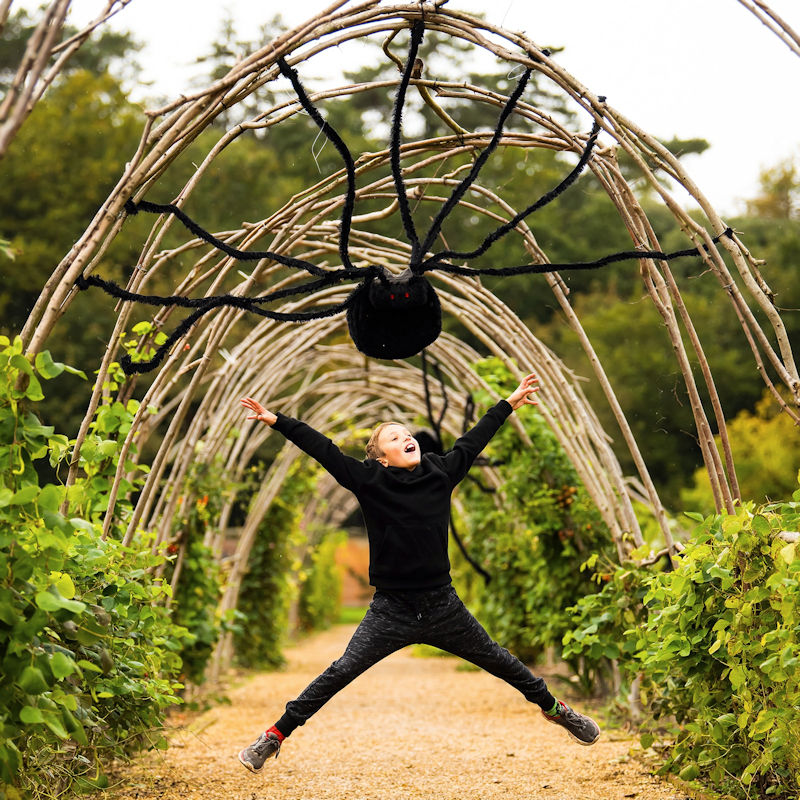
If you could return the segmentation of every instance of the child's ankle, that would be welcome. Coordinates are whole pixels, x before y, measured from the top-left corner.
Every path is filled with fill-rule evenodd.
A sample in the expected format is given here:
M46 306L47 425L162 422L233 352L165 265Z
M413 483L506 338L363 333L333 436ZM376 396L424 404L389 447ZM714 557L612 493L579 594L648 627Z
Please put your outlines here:
M274 725L266 730L267 737L270 733L274 733L278 738L281 743L287 737Z
M558 716L560 712L560 701L556 700L552 708L544 711L547 716Z

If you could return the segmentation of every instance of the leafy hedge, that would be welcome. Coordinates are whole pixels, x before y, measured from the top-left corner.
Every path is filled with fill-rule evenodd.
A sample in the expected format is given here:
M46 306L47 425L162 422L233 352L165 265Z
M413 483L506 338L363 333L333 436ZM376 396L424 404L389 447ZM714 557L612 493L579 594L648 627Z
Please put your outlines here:
M237 662L244 667L262 669L281 667L285 662L282 651L289 625L289 609L298 594L292 575L298 573L302 565L297 553L305 538L299 528L303 506L314 489L316 469L299 460L293 466L278 495L263 518L248 561L248 570L242 580L238 606L244 620L241 630L235 634L234 643Z
M472 481L464 481L459 488L466 510L462 534L469 553L492 577L486 586L455 556L455 573L460 585L468 584L467 593L481 620L493 636L524 660L535 660L547 646L559 648L564 633L572 628L572 615L567 611L579 598L597 589L589 573L580 571L580 565L595 552L612 553L613 547L608 531L561 446L541 416L530 409L518 416L532 441L532 447L524 447L516 430L506 423L495 436L485 454L499 464L504 503L498 508L494 494L488 494ZM478 371L503 397L517 385L499 359L488 359L477 364ZM569 663L585 682L582 659L576 658ZM486 405L491 398L480 396L476 399Z
M336 552L346 539L344 531L326 531L317 544L308 554L308 563L304 570L299 599L298 620L300 629L306 631L327 629L338 619L341 603L342 578L341 571L335 561Z
M187 637L187 630L172 623L160 601L170 588L150 574L164 562L164 555L152 555L150 541L144 536L132 547L124 547L112 537L102 539L99 518L107 504L108 476L114 471L120 448L114 434L124 433L130 410L115 402L100 407L81 456L82 477L67 491L61 484L41 483L34 463L48 457L53 469L69 453L69 440L38 420L29 405L43 398L41 379L49 380L68 369L41 352L32 364L22 353L22 341L0 337L0 649L0 785L7 795L58 796L68 790L103 786L102 761L143 744L163 748L165 741L158 733L168 707L176 703L181 660L178 653Z
M617 657L629 681L641 674L644 707L647 717L641 743L647 748L658 736L670 746L664 770L675 770L686 780L696 779L738 798L771 797L792 800L800 796L800 570L799 545L779 536L780 532L800 530L800 490L791 502L760 506L745 504L735 515L689 516L699 523L673 571L653 574L646 570L619 568L601 592L579 602L576 630L565 637L565 651L595 659L605 656Z
M248 570L242 581L238 610L244 621L234 639L237 662L246 667L261 669L282 667L285 662L282 650L290 630L289 610L296 601L297 613L296 627L299 632L308 632L329 627L338 617L340 607L341 577L335 562L335 553L344 535L336 531L324 531L315 547L307 548L308 532L301 530L300 523L308 499L314 492L320 468L305 458L294 464L278 495L262 521L248 563Z
M124 440L139 404L112 400L122 376L113 367L106 384L106 398L97 411L81 451L79 477L71 487L41 480L39 473L59 475L66 467L74 442L42 423L31 409L43 398L42 383L72 369L53 361L46 351L32 361L23 354L22 340L0 336L0 705L0 797L54 797L105 786L104 763L141 747L167 747L161 732L168 708L181 702L182 680L198 682L221 631L234 622L216 615L223 573L205 541L228 490L213 467L195 469L186 485L172 540L154 554L152 536L140 530L130 548L120 543L133 509L126 497L137 489L148 467L128 461L109 536L102 538L102 523ZM242 607L250 616L238 639L240 661L260 667L280 665L289 604L297 595L296 577L304 578L301 611L306 626L326 624L337 604L336 577L331 564L337 536L325 537L304 572L297 557L304 538L297 524L305 499L313 490L315 470L298 465L263 523L242 595ZM184 549L181 575L169 608L169 580L180 549Z
M210 532L214 532L224 502L232 496L235 487L232 481L226 480L221 464L216 461L210 464L199 462L192 464L178 500L178 512L174 517L172 539L167 547L167 553L174 561L172 569L167 570L165 576L171 581L180 558L180 571L172 604L173 620L178 624L187 628L190 638L182 649L183 670L181 679L197 687L204 682L206 667L222 633L227 630L234 630L240 615L234 610L223 617L218 611L223 589L225 575L219 560L207 542Z

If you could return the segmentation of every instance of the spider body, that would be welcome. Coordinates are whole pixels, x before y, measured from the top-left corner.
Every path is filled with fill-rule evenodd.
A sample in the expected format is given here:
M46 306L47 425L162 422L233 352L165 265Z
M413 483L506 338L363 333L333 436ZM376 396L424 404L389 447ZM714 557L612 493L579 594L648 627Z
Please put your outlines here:
M378 268L377 275L371 275L354 290L347 312L348 325L354 344L365 355L376 358L405 358L417 354L434 341L441 331L442 318L440 301L432 285L424 276L415 274L409 269L395 276L382 268Z

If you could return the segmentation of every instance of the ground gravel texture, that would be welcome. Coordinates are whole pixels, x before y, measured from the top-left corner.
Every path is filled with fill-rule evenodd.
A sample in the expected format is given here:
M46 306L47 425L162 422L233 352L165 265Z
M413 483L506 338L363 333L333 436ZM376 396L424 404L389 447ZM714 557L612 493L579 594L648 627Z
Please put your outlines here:
M341 625L305 640L287 651L289 665L285 671L257 675L229 691L231 705L219 705L171 731L171 748L165 753L149 753L114 771L106 800L213 800L395 800L488 800L517 798L529 800L684 800L686 794L650 775L646 767L628 755L634 741L619 732L605 732L591 748L578 745L561 729L549 723L511 687L484 672L458 670L458 658L418 658L407 649L387 658L351 684L284 742L278 759L269 760L263 772L255 776L240 765L235 754L282 714L285 702L297 694L343 650L354 628Z

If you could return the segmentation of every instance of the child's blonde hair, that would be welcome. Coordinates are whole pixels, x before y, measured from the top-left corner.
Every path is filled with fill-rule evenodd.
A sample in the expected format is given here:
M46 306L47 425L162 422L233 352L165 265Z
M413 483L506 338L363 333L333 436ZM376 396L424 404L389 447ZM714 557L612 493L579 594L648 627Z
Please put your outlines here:
M402 423L391 421L386 421L379 424L373 429L366 447L366 454L368 458L374 459L378 459L384 455L378 443L379 435L384 428L393 425L402 425Z

